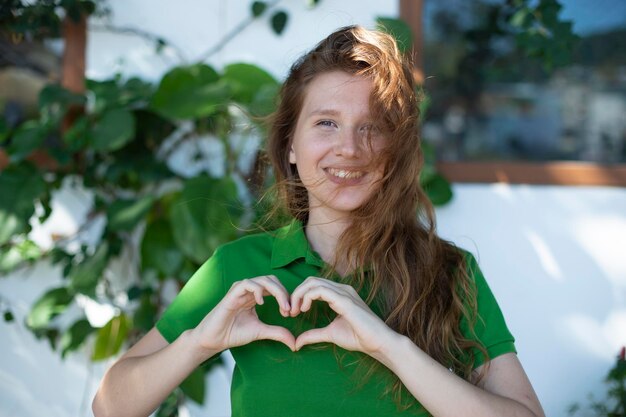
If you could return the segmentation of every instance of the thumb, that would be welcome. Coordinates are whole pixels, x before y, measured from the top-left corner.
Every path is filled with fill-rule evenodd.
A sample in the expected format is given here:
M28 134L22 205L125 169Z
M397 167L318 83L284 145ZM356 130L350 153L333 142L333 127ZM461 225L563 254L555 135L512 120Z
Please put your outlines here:
M299 350L305 345L318 343L325 342L331 342L327 329L327 326L323 328L311 329L299 335L295 342L295 351Z
M284 327L272 325L263 324L259 332L258 339L263 339L274 340L282 343L286 345L290 350L295 351L295 339L292 333Z

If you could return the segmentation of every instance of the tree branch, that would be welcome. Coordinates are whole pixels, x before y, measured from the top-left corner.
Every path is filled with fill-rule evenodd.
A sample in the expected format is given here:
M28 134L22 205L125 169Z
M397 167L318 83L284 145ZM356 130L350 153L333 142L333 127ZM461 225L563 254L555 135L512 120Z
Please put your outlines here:
M230 31L226 34L213 46L205 52L201 54L197 60L197 62L203 62L209 58L216 53L220 51L230 42L240 34L258 18L250 14L247 18L243 20L236 26ZM279 4L283 0L276 0L268 2L264 13L266 13L273 8Z
M189 62L181 49L173 44L172 42L163 37L140 29L129 27L120 27L107 24L102 25L90 25L89 29L96 32L106 32L140 37L155 43L157 46L160 45L166 46L172 49L175 53L180 61L184 63Z

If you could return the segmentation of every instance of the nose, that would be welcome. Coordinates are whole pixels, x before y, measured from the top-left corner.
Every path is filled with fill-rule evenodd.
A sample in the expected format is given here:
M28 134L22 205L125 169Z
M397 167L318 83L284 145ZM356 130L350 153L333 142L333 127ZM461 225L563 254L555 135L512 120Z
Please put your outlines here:
M346 158L358 158L361 152L362 139L359 133L352 129L346 129L339 134L335 147L335 154L338 156L342 156Z

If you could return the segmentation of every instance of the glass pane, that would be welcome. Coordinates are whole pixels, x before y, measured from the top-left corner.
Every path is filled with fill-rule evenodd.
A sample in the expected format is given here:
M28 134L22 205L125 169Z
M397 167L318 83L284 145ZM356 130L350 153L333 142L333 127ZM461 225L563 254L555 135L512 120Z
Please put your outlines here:
M504 1L451 0L435 1L425 1L424 59L426 80L424 85L431 102L424 121L423 138L434 145L439 159L447 161L524 160L538 161L557 160L579 160L612 163L626 163L626 1L620 0L559 0L563 8L557 13L562 25L571 20L573 32L580 37L571 48L561 48L571 52L566 65L549 68L548 61L556 62L565 57L559 49L559 25L547 38L547 55L538 59L530 57L532 50L528 47L520 49L513 22L520 22L524 15L512 16L519 9L503 6ZM540 1L518 1L534 9Z

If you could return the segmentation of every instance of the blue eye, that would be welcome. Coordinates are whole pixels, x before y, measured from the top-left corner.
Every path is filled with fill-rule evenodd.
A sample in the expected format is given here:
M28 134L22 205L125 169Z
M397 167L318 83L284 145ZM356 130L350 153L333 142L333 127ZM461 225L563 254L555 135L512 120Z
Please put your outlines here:
M375 125L371 124L368 124L361 127L362 134L363 133L374 137L379 135L380 131Z
M318 122L317 125L327 127L332 127L336 126L334 122L330 120L322 120Z

